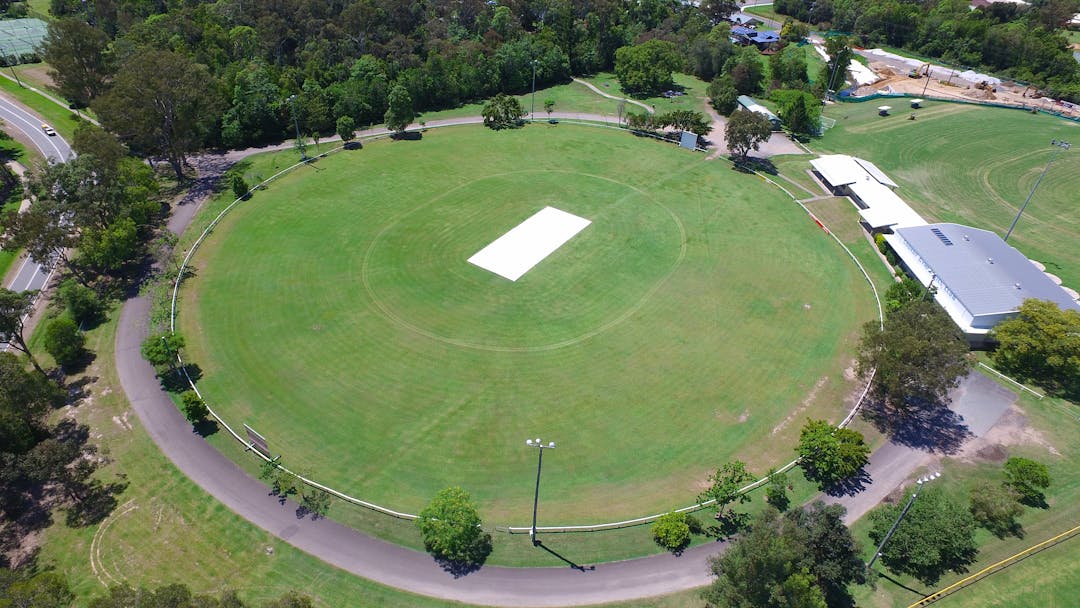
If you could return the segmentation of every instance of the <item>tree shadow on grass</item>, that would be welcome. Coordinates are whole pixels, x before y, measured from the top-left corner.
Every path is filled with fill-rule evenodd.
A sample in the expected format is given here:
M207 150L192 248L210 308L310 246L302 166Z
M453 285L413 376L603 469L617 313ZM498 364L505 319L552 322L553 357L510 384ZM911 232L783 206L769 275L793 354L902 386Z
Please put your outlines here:
M898 444L917 449L946 454L955 454L972 434L961 416L942 403L925 403L915 404L902 411L890 407L882 400L868 401L862 412L863 417L881 432L889 436L891 440Z
M70 506L66 513L66 524L70 527L84 527L98 524L106 518L115 508L118 504L117 496L123 492L128 486L127 482L102 483L96 479L90 486L83 498Z
M196 363L187 363L182 367L178 367L170 370L160 375L160 380L162 388L168 392L179 393L190 390L191 386L189 382L189 377L191 382L197 382L202 376L201 368Z
M205 438L209 437L215 434L220 430L220 426L216 420L208 418L193 424L193 431L202 437Z
M732 155L731 159L733 163L733 170L749 174L757 172L765 173L774 176L779 174L778 170L774 164L770 159L766 158L748 156L744 159Z

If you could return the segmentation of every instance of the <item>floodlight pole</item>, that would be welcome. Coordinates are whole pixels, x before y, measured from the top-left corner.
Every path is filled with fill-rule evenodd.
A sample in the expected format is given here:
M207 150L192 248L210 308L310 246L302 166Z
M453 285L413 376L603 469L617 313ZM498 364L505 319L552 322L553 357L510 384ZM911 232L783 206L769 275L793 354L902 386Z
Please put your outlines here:
M538 63L538 60L534 59L530 62L532 67L532 87L531 100L530 121L534 121L535 105L536 77L536 67Z
M936 473L920 478L917 482L917 489L911 496L908 502L879 545L871 559L866 566L868 571L873 565L877 558L881 556L883 548L887 542L891 537L916 500L923 487L924 483L940 477L941 473Z
M297 146L300 152L302 161L307 160L304 144L303 140L301 136L298 121L298 115L296 111L295 101L297 96L294 94L288 98L292 111L297 141Z
M533 546L540 544L536 537L536 528L539 490L542 465L542 457L544 448L553 449L556 447L555 442L549 442L546 446L542 443L540 438L526 440L526 446L538 448L539 452L537 474L536 479L534 499L534 506L531 530L530 531L530 536Z
M1057 148L1054 152L1043 171L1040 175L1012 223L1003 239L1006 242L1013 231L1018 221L1028 205L1036 190L1047 173L1050 167L1061 152L1070 148L1070 143L1060 140L1055 139L1051 141L1051 145Z

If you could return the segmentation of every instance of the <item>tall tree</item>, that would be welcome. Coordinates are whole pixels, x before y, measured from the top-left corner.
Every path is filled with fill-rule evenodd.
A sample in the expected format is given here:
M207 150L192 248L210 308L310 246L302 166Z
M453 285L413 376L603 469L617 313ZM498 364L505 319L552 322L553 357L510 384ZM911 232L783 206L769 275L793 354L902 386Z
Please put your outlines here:
M480 516L469 494L461 488L452 487L440 491L418 515L416 522L423 538L426 549L437 558L455 564L472 566L481 565L491 551L491 537L482 530Z
M1054 302L1030 299L1023 302L1016 317L999 323L992 331L991 338L998 343L992 355L993 361L1002 371L1039 384L1054 392L1073 399L1080 398L1080 313L1075 310L1063 310Z
M412 122L416 115L411 98L407 89L400 84L396 84L390 91L388 98L388 106L384 116L384 121L388 129L398 134L404 133L408 125Z
M945 311L934 302L914 301L890 314L885 320L883 327L876 322L867 323L864 327L858 355L858 369L861 375L868 375L870 371L876 369L873 389L875 396L898 415L906 415L918 408L948 403L949 391L958 386L960 378L970 369L969 347L962 334Z
M799 446L795 449L800 454L799 464L808 480L819 482L819 487L823 489L854 476L867 464L870 451L861 433L847 428L837 428L824 420L808 420L801 430Z
M620 48L616 53L615 73L624 91L634 95L645 96L656 93L674 85L671 72L682 67L682 59L674 43L657 39L653 39L641 44Z
M187 155L203 147L211 128L217 123L222 104L216 82L205 67L178 53L158 50L147 50L131 54L121 66L110 91L91 104L105 127L140 152L164 157L173 169L178 180L183 180L183 166Z
M66 18L49 22L47 33L41 43L42 58L50 67L49 73L62 95L80 107L85 107L105 90L113 72L109 54L107 50L109 41L106 33L80 19Z
M746 162L751 150L758 150L761 143L767 141L772 133L772 124L768 118L761 113L738 109L729 116L725 132L727 146L738 162Z
M698 502L714 501L717 509L717 518L722 520L729 505L738 499L740 503L749 502L749 497L744 493L740 494L739 490L747 483L753 480L753 476L746 468L745 463L737 460L722 464L716 472L710 475L708 479L710 486L698 496Z
M974 517L967 507L948 498L937 487L923 490L882 550L881 561L893 572L912 575L927 585L935 584L945 572L950 570L960 572L974 560L977 550L974 539L975 523ZM873 526L868 536L875 544L879 544L893 525L907 501L880 507L868 515Z
M1041 462L1021 457L1010 457L1003 466L1005 472L1007 485L1019 493L1025 503L1034 506L1045 506L1045 499L1043 491L1051 485L1051 478L1047 466Z
M44 376L44 372L29 348L24 338L23 333L25 319L32 309L36 291L15 292L5 288L0 288L0 342L4 342L27 355L35 369Z
M773 99L777 100L779 104L778 113L786 129L793 135L797 137L807 137L817 134L820 126L821 105L820 100L809 93L801 90L783 90L773 92Z
M849 606L853 603L847 588L849 584L863 581L863 568L854 539L842 521L844 509L837 505L826 506L819 501L807 508L800 508L782 515L771 507L758 515L751 524L750 530L732 543L728 551L710 560L711 570L717 578L703 594L708 606L719 608L768 608Z
M482 110L484 125L489 128L497 130L516 127L521 124L521 119L527 114L519 99L499 92L499 94L487 101Z
M825 83L825 90L830 91L840 90L845 82L848 67L854 55L849 36L837 35L825 37L825 49L829 58L822 70L820 81Z

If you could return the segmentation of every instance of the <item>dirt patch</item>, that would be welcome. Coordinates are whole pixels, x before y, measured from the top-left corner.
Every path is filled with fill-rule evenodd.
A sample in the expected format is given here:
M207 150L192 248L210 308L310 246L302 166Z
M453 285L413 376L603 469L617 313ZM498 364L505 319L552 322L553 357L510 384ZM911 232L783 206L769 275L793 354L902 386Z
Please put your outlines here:
M1003 415L984 437L968 441L956 456L961 460L967 462L987 462L996 463L1003 462L1009 455L1008 446L1023 445L1033 445L1043 447L1052 455L1060 456L1060 452L1046 440L1042 433L1030 426L1024 411L1014 404Z
M775 435L785 428L790 423L801 415L801 413L807 409L814 400L817 394L825 385L828 381L828 377L821 377L807 395L796 410L795 410L787 417L775 427L772 430L770 434Z

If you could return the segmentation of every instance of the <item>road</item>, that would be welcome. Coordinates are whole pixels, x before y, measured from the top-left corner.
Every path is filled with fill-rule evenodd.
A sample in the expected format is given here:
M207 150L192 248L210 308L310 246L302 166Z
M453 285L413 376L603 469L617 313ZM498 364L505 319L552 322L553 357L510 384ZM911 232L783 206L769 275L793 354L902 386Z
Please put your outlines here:
M0 96L0 118L9 134L18 140L32 145L50 162L63 162L70 158L73 153L68 143L60 135L48 136L42 129L43 120L39 117L6 98ZM18 269L10 282L5 287L14 291L42 290L52 277L52 269L44 267L24 256L20 262ZM8 345L4 342L0 347L0 351L7 351Z

